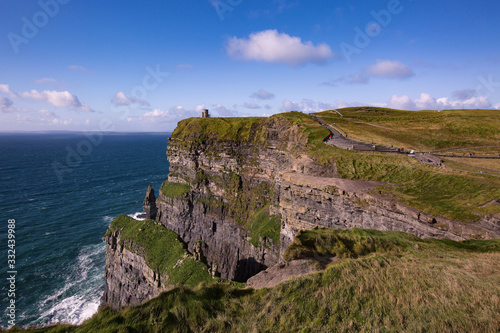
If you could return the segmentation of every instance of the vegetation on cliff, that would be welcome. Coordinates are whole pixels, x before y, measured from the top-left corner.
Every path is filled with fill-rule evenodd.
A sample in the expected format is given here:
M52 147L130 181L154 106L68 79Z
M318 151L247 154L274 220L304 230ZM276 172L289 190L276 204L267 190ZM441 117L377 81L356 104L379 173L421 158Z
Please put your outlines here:
M406 250L421 240L414 235L402 232L394 231L381 231L370 229L362 229L356 228L340 230L336 229L316 228L313 230L303 231L299 231L295 237L293 242L286 250L283 256L286 261L290 261L300 259L328 257L345 258L354 258L376 252L381 253L399 253Z
M216 282L209 273L205 264L197 261L190 255L181 239L172 231L167 229L155 221L151 220L138 221L126 215L120 215L112 221L104 237L112 236L114 233L119 232L120 244L130 251L143 256L148 266L152 269L168 279L165 283L173 285L183 285L191 287L195 287L200 283L210 284Z
M257 117L241 117L236 118L191 118L180 121L172 134L172 138L188 142L194 142L201 143L213 141L252 142L259 144L264 144L267 138L265 128L261 126L262 122L267 118Z
M189 185L181 183L169 182L171 181L165 180L161 186L161 192L166 196L172 198L176 198L181 197L186 194L192 189Z
M290 280L270 289L238 289L222 284L174 289L140 306L116 311L106 308L78 327L63 325L35 331L42 332L218 332L279 331L293 332L312 331L345 332L401 331L424 332L496 332L500 324L498 309L500 302L500 240L473 240L461 242L446 240L423 240L405 233L355 229L347 230L316 229L299 234L293 243L299 246L292 252L306 254L335 254L343 258L330 264L321 272Z

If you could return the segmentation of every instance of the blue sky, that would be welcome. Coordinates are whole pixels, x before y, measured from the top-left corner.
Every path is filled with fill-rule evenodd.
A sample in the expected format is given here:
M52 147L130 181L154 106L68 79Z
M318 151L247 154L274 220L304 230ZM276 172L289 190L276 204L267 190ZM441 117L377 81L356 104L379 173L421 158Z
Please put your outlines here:
M311 112L348 106L371 105L408 109L500 108L500 19L500 1L358 0L316 0L307 2L302 0L186 0L140 1L50 0L30 1L0 0L0 131L23 130L29 131L60 130L171 131L180 119L198 115L201 108L208 108L214 116L268 115L287 110Z

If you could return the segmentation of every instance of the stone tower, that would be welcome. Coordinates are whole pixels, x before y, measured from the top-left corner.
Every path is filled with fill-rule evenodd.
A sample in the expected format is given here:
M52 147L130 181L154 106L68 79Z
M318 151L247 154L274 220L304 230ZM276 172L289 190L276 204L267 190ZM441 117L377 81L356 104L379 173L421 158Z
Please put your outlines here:
M208 109L204 109L202 112L201 117L204 118L210 118L209 110Z

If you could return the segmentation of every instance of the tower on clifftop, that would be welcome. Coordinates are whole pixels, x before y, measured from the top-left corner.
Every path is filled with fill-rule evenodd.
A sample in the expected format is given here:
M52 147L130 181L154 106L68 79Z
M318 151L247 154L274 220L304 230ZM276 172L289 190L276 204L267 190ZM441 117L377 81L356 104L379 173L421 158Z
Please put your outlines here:
M210 118L209 110L208 109L204 109L202 112L201 117L204 118Z

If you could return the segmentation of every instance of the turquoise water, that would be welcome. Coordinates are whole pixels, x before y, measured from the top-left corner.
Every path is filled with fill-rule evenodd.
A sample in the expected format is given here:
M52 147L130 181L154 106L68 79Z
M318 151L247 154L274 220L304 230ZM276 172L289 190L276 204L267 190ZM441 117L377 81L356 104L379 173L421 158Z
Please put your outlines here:
M89 138L79 134L6 134L0 136L0 209L2 220L0 231L0 252L5 257L0 259L0 327L8 326L7 308L9 284L7 280L7 221L15 218L16 230L16 323L21 326L32 325L43 325L59 322L80 323L96 312L104 287L105 246L102 238L111 220L119 214L133 215L142 211L142 204L148 185L152 185L157 193L163 180L167 178L169 165L165 154L168 135L107 135Z

